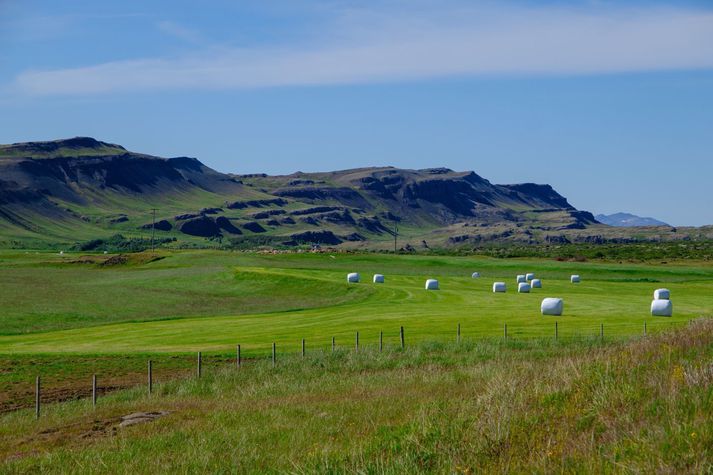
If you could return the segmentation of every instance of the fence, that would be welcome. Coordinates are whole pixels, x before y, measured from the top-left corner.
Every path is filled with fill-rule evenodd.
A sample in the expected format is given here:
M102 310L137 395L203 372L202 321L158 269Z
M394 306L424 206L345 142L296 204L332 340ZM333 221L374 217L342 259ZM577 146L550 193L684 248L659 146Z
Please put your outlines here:
M40 418L42 405L42 377L38 375L35 380L35 405L35 417ZM153 393L154 381L154 359L148 359L146 373L146 387L149 395ZM91 398L92 406L96 407L100 389L98 385L101 381L96 373L91 376ZM195 374L197 378L201 378L203 374L203 354L200 350L196 355L195 368ZM240 343L236 347L234 360L231 364L240 369L244 363ZM271 361L272 367L276 367L278 363L277 343L272 341L271 350ZM399 326L399 347L403 351L406 347L406 338L404 326ZM554 321L552 327L552 337L555 341L560 339L560 321ZM455 341L459 346L462 341L462 330L460 322L455 327ZM378 339L378 352L384 352L384 332L379 330ZM303 360L307 354L307 339L301 338L300 353ZM506 341L512 338L508 332L508 323L503 323L502 339ZM360 345L360 333L356 330L354 342L354 351L359 353ZM598 338L603 341L605 337L605 327L603 323L598 328ZM333 354L337 349L336 337L331 336L331 350ZM643 322L642 335L647 336L649 332L647 322Z

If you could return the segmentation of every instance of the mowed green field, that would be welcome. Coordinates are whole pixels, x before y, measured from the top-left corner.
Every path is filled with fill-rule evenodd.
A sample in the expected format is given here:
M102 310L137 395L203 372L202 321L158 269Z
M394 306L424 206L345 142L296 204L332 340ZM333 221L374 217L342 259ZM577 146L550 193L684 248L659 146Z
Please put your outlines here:
M713 267L706 262L630 263L361 254L268 254L209 251L162 252L116 257L0 252L0 473L598 473L621 472L709 473L713 464L711 318L713 306ZM670 288L675 310L672 318L649 316L653 289ZM516 294L515 275L535 271L545 287L530 294ZM538 311L542 297L563 297L566 313L560 317L542 317ZM164 418L137 426L121 427L122 416L163 410ZM34 419L34 380L42 376L42 414ZM153 393L146 393L146 360L153 362ZM89 400L92 376L97 375L99 398L96 408ZM240 343L246 362L236 369L234 347ZM495 279L508 283L508 293L492 294ZM425 291L426 278L438 278L442 290ZM347 272L361 272L362 284L346 284ZM195 350L203 352L202 374L197 378ZM386 275L386 284L371 284L375 271ZM582 275L582 283L573 286L568 279L573 272ZM277 344L277 364L268 359L273 341ZM400 326L405 328L406 349L399 348ZM384 350L377 350L378 334L384 331ZM306 339L307 355L299 356L302 338ZM456 343L456 327L461 324L462 340ZM354 350L356 331L360 336L359 352ZM331 338L336 337L337 349L331 352ZM553 338L556 321L560 338Z
M459 323L464 338L502 336L505 323L512 338L552 335L557 320L561 337L597 335L603 323L605 336L623 336L643 333L644 321L652 333L713 312L713 266L706 263L588 263L466 257L400 256L373 254L290 254L278 255L208 251L183 251L134 258L123 264L107 266L83 262L82 255L0 253L0 336L0 354L76 353L89 354L213 351L231 350L240 343L247 355L267 354L273 341L284 351L297 351L302 337L310 348L326 348L334 335L339 344L352 344L358 330L362 344L375 344L382 330L387 344L396 344L400 325L404 327L408 341L453 339ZM670 318L650 317L649 309L654 289L664 287L671 289L675 315ZM543 288L526 295L516 293L515 275L532 271L543 280ZM566 311L562 317L542 317L538 308L543 297L563 297ZM492 294L492 282L503 280L509 286L506 294ZM428 292L424 289L425 278L439 279L441 290ZM347 272L360 272L362 283L346 284ZM371 284L371 275L376 272L386 274L385 284ZM583 277L581 284L571 284L568 277L575 272ZM472 271L481 271L481 279L471 279Z

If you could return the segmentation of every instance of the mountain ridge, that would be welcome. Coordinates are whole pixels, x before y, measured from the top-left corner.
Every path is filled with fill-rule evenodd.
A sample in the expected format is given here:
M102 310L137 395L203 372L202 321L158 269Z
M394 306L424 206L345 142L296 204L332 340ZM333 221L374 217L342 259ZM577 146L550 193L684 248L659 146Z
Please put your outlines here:
M604 224L619 227L634 227L657 226L671 226L668 224L655 218L638 216L630 213L619 212L608 215L602 214L596 215L596 219Z
M311 243L347 247L383 248L392 245L396 225L401 242L441 246L468 246L486 242L550 243L581 239L597 239L611 233L610 227L599 224L591 213L575 208L549 184L530 183L497 185L472 171L455 171L447 168L403 169L386 166L311 173L297 172L287 175L221 173L190 157L162 158L130 151L122 146L84 136L70 139L0 145L0 243L32 241L65 243L102 238L116 234L137 238L150 232L180 245L201 245L225 239L249 247L264 245L294 246Z

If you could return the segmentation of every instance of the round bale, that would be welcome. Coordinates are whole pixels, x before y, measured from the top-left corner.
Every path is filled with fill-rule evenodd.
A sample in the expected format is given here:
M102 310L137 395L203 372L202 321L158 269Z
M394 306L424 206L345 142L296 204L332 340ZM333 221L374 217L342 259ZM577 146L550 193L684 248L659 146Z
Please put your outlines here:
M439 290L439 285L438 280L434 279L428 279L425 284L425 289L428 290Z
M506 284L503 282L495 282L493 285L493 292L495 293L506 292Z
M359 273L354 273L349 273L347 276L347 282L350 283L357 283L360 281L360 277Z
M653 300L651 306L651 316L658 316L671 317L673 312L673 306L671 300L657 299L659 300Z
M374 274L373 279L373 283L384 283L384 275L380 274Z
M563 300L560 298L544 298L541 304L541 311L542 315L561 316L563 312Z
M580 283L581 281L581 279L579 275L572 275L571 278L571 283Z
M540 279L532 279L531 283L531 287L534 288L542 288L542 284Z
M670 290L665 288L661 288L654 291L654 300L670 300Z

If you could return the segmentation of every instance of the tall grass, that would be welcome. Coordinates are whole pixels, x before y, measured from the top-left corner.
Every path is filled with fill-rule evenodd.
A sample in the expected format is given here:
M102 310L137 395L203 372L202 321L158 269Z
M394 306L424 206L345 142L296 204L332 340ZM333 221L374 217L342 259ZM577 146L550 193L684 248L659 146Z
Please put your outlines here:
M282 357L274 369L268 359L255 360L239 370L227 367L206 372L202 378L159 384L151 397L142 389L118 392L102 400L94 411L86 400L50 406L38 422L28 410L0 417L0 454L5 461L0 470L9 473L36 472L133 473L260 472L324 473L631 472L637 473L672 472L706 473L713 470L713 319L700 319L672 332L604 343L595 338L505 340L491 339L453 343L423 343L402 349L390 345L382 354L373 346L354 350L318 351ZM118 429L120 415L149 410L168 410L171 414L150 424Z

